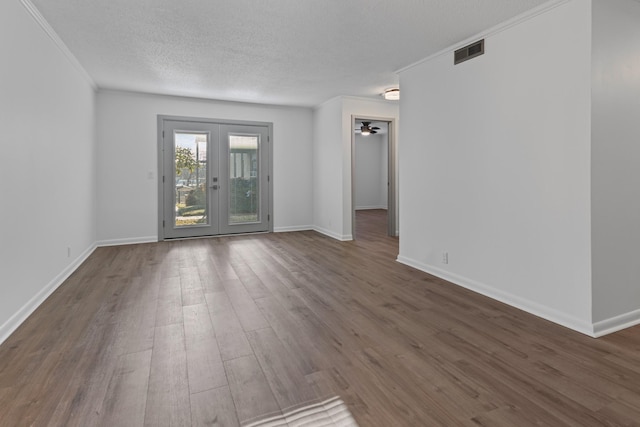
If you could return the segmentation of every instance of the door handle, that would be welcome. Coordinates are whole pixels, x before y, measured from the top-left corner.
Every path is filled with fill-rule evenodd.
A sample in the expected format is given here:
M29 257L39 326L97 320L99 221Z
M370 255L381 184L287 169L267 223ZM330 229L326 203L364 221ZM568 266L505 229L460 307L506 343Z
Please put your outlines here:
M219 189L219 185L215 184L210 187L215 190Z

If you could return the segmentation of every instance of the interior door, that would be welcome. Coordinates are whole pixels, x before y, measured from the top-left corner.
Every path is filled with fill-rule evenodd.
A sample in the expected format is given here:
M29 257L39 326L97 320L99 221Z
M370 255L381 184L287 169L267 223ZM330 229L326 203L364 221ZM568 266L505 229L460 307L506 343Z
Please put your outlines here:
M268 231L270 218L269 210L270 158L268 126L228 124L162 119L162 148L161 219L161 236L166 239Z

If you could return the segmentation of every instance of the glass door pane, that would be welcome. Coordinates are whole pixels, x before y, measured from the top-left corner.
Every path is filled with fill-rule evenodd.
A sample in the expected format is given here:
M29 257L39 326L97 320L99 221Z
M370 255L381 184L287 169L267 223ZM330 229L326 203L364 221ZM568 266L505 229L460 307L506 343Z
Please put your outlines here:
M259 173L259 135L237 135L229 134L229 181L230 185L229 194L229 224L253 223L258 222L260 217L259 200L260 192Z
M174 159L175 175L175 208L174 223L175 227L182 227L209 224L209 216L207 166L208 133L192 133L176 131L174 135L175 147Z

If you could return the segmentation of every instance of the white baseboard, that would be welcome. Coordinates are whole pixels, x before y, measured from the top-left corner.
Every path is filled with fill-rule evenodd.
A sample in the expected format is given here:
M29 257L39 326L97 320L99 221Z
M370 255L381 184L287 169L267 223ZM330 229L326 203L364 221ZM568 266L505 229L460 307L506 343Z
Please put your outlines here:
M333 231L322 228L322 227L315 226L314 225L313 230L317 232L340 241L349 241L353 240L353 236L351 235L341 235L334 232Z
M378 209L386 210L388 209L387 205L380 205L378 206L357 206L356 205L355 210L380 210Z
M89 247L52 280L46 285L0 327L0 345L60 286L93 252L96 248L95 243Z
M627 313L594 323L593 328L593 334L595 337L599 337L616 332L629 327L635 326L640 324L640 309L638 309Z
M309 225L305 226L294 226L278 227L274 227L274 233L288 232L305 231L313 230L314 228L313 226Z
M452 284L457 285L491 298L568 328L595 338L593 324L574 317L540 304L511 294L484 284L440 269L402 256L398 256L397 261L404 264L451 282Z
M132 244L151 243L158 242L158 236L148 236L146 237L129 238L119 239L114 239L98 241L96 245L99 247L126 245Z

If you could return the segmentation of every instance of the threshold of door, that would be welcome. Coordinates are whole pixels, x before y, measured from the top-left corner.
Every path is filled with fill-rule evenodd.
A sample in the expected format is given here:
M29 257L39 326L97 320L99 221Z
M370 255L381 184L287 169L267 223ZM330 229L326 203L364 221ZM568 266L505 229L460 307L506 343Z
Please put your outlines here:
M234 233L226 234L208 235L202 236L184 237L166 238L160 241L166 241L187 240L201 239L212 238L227 237L242 236L255 235L264 234L268 234L272 231L259 231L257 232Z

